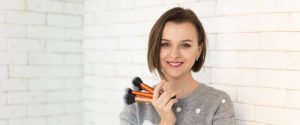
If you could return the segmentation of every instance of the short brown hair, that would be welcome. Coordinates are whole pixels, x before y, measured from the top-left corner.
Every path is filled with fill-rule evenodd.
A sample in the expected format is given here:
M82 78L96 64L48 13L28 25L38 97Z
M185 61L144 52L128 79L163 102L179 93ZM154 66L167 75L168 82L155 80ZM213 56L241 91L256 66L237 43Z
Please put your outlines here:
M192 68L192 71L197 72L200 70L204 63L206 54L206 36L205 31L201 23L194 12L192 10L188 9L184 9L180 7L175 7L165 12L156 22L152 28L150 33L148 47L148 53L147 57L148 61L148 67L151 73L157 70L157 71L161 77L165 79L165 77L161 69L160 58L160 54L161 44L162 34L165 24L170 21L177 23L189 22L193 24L197 30L198 38L198 43L199 47L201 45L202 47L202 51L200 56L198 59L194 64Z

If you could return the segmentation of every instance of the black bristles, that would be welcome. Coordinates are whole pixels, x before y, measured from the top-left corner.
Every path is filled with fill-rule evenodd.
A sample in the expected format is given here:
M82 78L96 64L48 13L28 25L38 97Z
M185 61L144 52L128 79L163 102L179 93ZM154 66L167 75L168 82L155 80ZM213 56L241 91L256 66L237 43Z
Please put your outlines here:
M132 82L134 86L139 87L137 88L141 88L141 83L142 83L144 82L140 79L142 78L136 77L135 77Z
M131 94L125 94L124 97L124 102L129 105L135 103L135 95Z
M126 94L131 94L132 93L132 89L128 88L126 88L125 91Z

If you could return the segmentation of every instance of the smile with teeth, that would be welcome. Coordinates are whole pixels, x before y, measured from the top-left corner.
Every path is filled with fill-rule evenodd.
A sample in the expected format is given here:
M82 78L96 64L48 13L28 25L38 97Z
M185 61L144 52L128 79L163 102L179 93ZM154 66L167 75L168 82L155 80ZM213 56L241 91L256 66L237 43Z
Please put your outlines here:
M175 68L180 66L184 63L182 62L175 62L167 61L167 62L169 65L170 66Z

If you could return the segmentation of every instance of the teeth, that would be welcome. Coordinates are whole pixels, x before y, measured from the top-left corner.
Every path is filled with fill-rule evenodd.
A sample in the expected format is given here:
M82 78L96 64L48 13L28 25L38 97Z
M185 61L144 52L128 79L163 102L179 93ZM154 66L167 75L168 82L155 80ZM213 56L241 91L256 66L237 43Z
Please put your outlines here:
M174 66L178 66L183 63L169 63L170 65Z

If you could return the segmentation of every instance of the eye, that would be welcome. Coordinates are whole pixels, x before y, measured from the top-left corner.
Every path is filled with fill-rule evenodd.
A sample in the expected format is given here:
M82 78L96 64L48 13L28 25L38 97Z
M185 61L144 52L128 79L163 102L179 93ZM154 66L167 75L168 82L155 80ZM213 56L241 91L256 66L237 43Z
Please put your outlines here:
M161 43L161 47L169 47L171 45L168 43Z
M192 46L189 44L183 44L184 49L185 48L188 48Z

